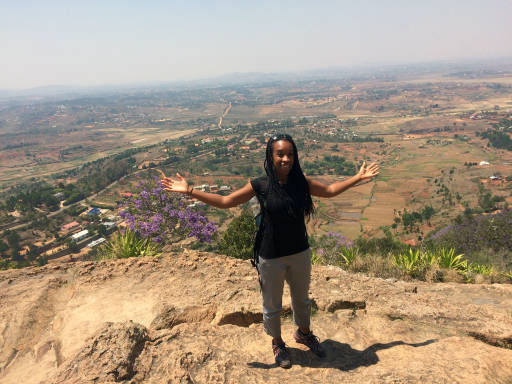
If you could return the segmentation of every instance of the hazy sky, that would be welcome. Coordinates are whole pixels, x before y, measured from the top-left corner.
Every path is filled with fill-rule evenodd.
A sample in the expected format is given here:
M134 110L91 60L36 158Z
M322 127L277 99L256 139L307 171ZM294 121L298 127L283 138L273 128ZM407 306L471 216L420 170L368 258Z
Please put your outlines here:
M93 1L48 1L0 0L0 89L25 88L46 85L92 85L184 80L214 76L234 72L266 72L317 69L367 63L387 63L447 60L465 58L512 57L512 0L429 0L273 1L139 1Z

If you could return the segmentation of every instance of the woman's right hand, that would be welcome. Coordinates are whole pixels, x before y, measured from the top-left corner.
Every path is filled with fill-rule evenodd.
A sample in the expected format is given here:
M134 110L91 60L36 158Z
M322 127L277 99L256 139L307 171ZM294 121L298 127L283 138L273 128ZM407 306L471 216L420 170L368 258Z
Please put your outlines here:
M366 161L363 161L363 163L358 173L359 176L361 180L365 180L377 176L379 173L379 168L378 164L374 162L368 166L366 166Z
M161 170L162 177L161 182L165 190L169 192L177 192L186 194L189 193L189 186L187 181L178 173L176 175L177 179L169 178L171 177L166 177L164 173Z

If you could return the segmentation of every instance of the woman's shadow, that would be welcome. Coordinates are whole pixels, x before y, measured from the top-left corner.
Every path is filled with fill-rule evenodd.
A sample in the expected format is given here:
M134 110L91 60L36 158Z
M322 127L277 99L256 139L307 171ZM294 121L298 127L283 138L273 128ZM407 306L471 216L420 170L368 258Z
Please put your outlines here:
M295 348L288 348L290 352L293 365L299 365L304 367L323 368L336 368L343 371L349 371L357 368L370 366L378 363L379 359L377 355L378 351L394 347L400 345L406 345L414 347L420 347L425 346L437 341L436 339L432 339L419 343L408 343L401 341L394 341L386 344L376 343L362 351L351 348L349 344L341 343L328 339L321 343L326 352L326 358L317 358L310 350L306 351ZM253 368L268 369L277 367L277 364L269 364L258 362L249 362L248 366Z

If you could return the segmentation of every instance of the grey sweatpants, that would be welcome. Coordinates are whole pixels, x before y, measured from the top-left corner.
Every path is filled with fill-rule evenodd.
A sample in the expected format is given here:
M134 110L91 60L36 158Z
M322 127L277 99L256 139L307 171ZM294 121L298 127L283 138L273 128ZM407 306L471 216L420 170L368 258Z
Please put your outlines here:
M285 279L290 287L293 315L295 324L301 328L309 328L310 322L310 312L311 302L308 295L309 291L311 270L311 251L309 248L301 252L283 257L271 259L264 259L260 257L258 266L262 288L263 312L264 331L275 339L281 336L280 316L282 308L282 301L284 282Z

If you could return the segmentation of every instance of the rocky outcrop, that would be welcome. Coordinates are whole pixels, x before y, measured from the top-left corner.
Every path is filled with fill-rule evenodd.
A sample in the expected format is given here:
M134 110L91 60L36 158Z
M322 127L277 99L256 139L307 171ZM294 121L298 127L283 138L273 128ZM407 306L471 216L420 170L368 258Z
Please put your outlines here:
M292 340L293 326L288 292L285 287L283 319L283 337L289 344L294 365L289 371L274 367L269 338L263 333L260 294L255 272L248 262L207 253L189 251L182 254L168 253L164 257L61 264L0 272L0 380L1 384L38 383L200 383L317 382L400 383L433 382L509 383L512 379L512 316L512 285L433 284L378 279L359 274L350 274L335 267L314 267L311 288L313 303L312 326L327 351L327 357L321 360Z
M50 381L56 384L60 383L113 382L120 382L131 379L134 375L134 367L135 361L144 348L148 338L148 333L145 327L130 321L119 323L106 323L103 328L98 331L96 335L85 342L85 346L76 355L60 368L58 376Z

